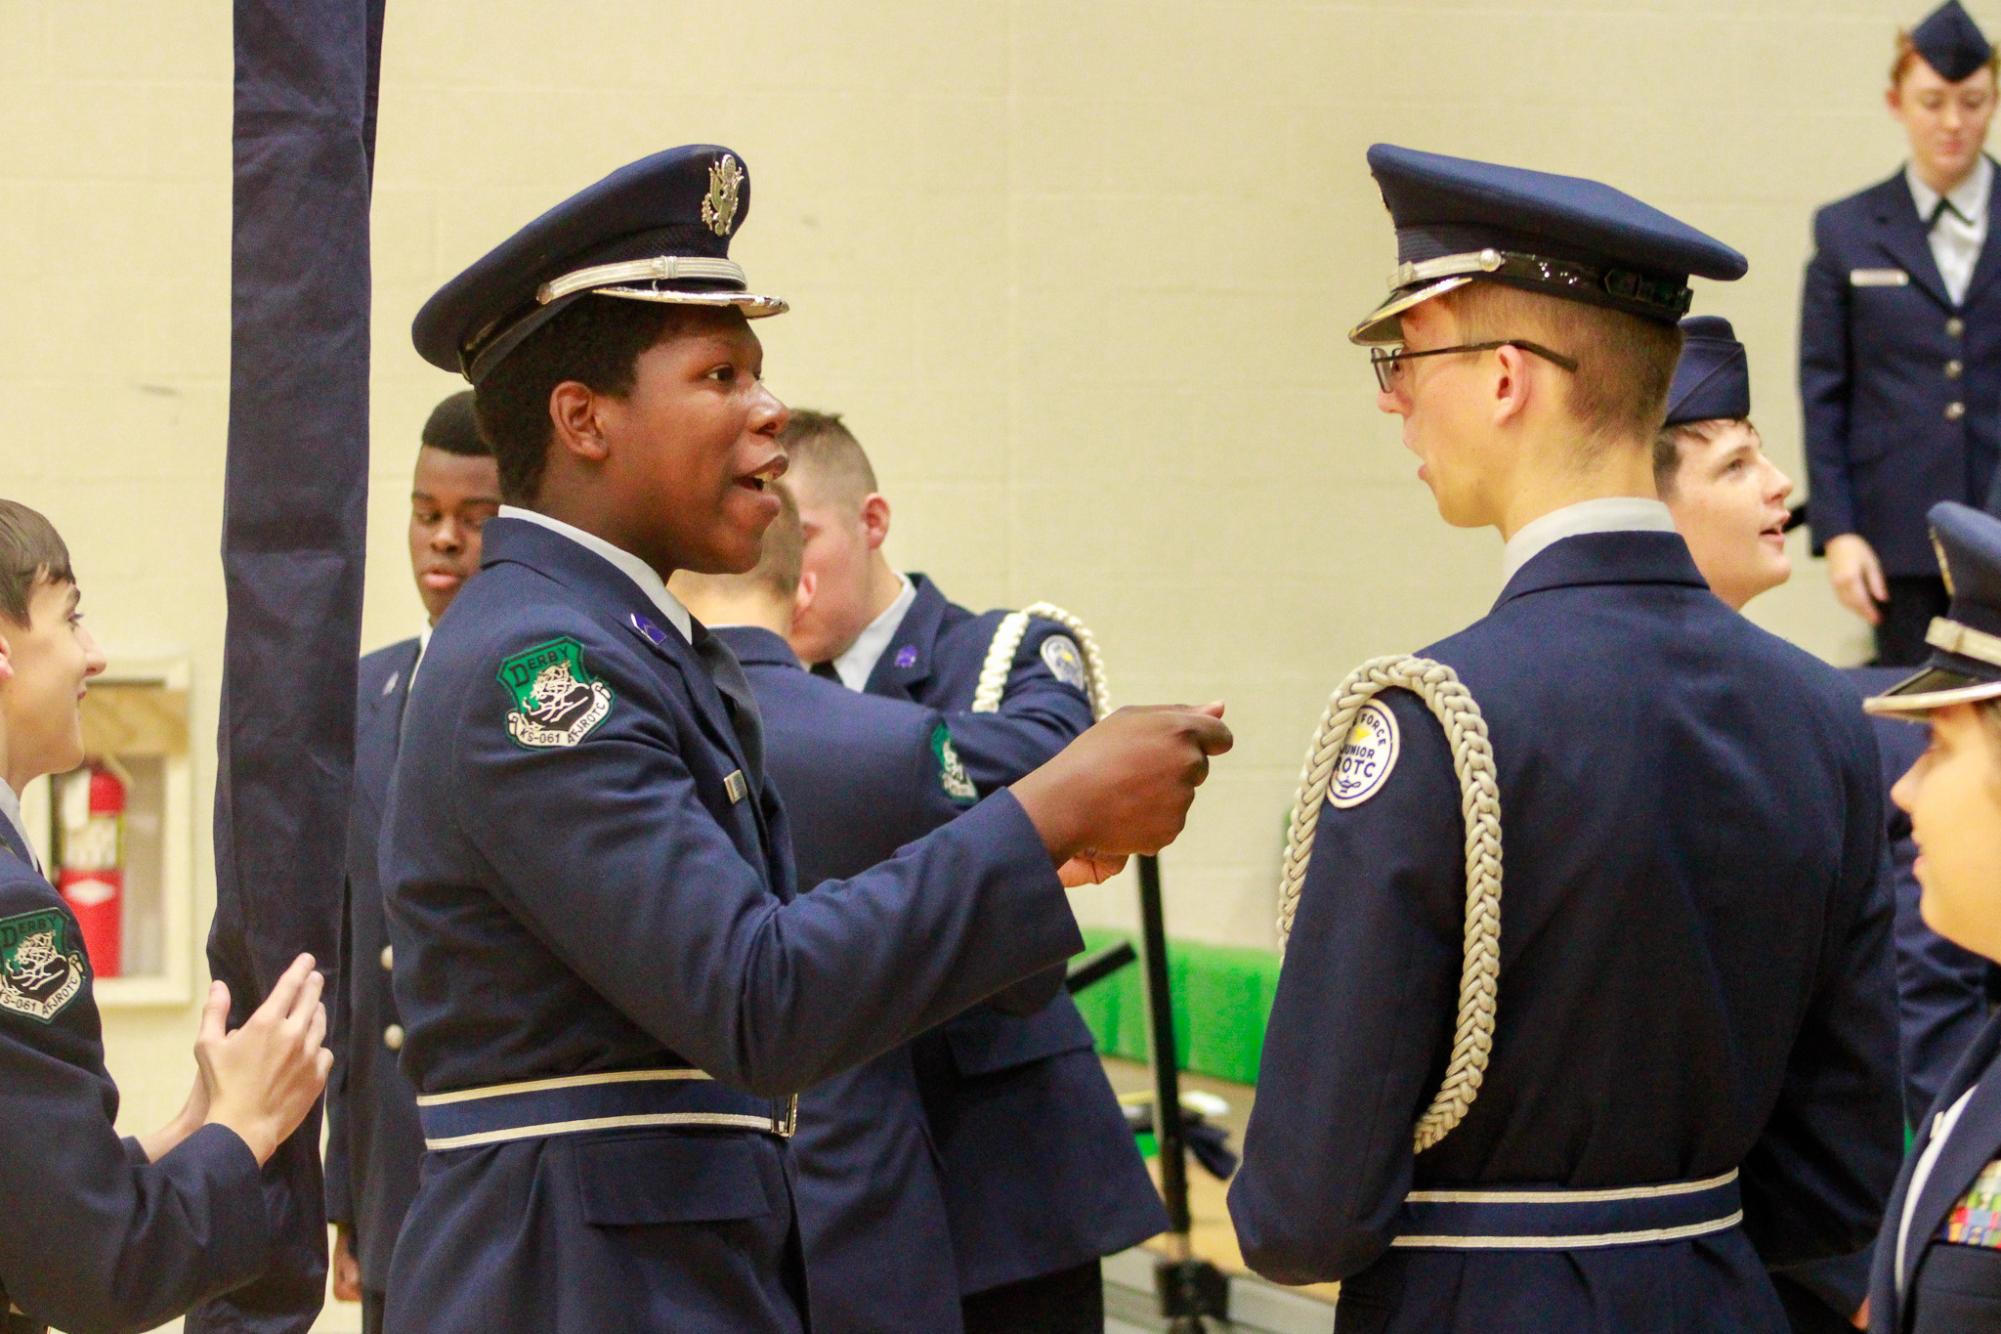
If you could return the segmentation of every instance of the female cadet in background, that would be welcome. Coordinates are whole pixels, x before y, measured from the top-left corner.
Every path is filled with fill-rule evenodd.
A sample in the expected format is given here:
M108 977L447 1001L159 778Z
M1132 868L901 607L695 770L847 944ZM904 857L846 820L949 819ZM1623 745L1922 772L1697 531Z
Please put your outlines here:
M1930 513L1940 570L1953 595L1946 614L1934 629L1932 655L1922 671L1866 703L1871 712L1930 723L1930 747L1893 790L1894 801L1912 816L1923 917L1935 931L1988 958L2001 960L2001 740L2001 521L1961 505L1944 502ZM1915 1136L1891 1197L1877 1242L1870 1284L1871 1330L1904 1334L1968 1334L2001 1330L2001 1019L1986 1026L1947 1081Z
M1886 103L1909 137L1910 161L1891 178L1819 210L1813 222L1815 253L1804 276L1799 365L1814 551L1827 557L1829 577L1842 604L1874 628L1877 664L1906 667L1923 659L1927 626L1946 604L1926 540L1924 514L1944 499L1979 504L1989 499L2001 437L2001 261L1990 227L1996 172L1983 150L1994 106L1997 56L1956 0L1949 0L1898 41Z

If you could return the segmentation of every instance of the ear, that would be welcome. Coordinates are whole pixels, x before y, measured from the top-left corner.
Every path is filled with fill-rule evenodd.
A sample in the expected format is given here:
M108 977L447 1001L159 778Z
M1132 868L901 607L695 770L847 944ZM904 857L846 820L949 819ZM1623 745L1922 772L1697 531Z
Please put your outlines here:
M1495 350L1496 370L1492 383L1492 422L1497 426L1519 424L1532 396L1533 376L1528 365L1529 356L1511 344Z
M803 571L794 592L792 615L795 623L803 616L811 605L817 592L817 571Z
M870 493L862 502L861 518L869 550L878 550L889 534L891 518L890 504L881 493Z
M10 680L15 673L12 663L12 650L9 635L4 618L0 618L0 685Z
M608 456L609 448L602 431L600 415L607 401L581 382L568 379L555 386L550 395L549 411L555 448L579 459L601 464Z
M1900 116L1902 109L1900 84L1894 83L1885 90L1884 99L1886 107L1893 116Z

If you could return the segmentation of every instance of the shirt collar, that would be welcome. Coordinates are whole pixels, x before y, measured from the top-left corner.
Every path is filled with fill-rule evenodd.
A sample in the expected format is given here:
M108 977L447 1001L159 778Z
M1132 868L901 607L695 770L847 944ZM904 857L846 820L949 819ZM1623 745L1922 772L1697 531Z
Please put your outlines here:
M1565 538L1590 533L1629 531L1675 531L1669 509L1658 500L1635 497L1610 497L1583 501L1555 510L1523 526L1505 545L1502 583L1504 588L1524 565L1551 545Z
M685 642L692 642L692 619L689 612L671 593L655 570L639 558L591 533L536 511L504 504L498 510L499 516L533 523L572 540L607 561L639 586L679 633Z
M847 650L834 660L835 669L844 685L855 691L863 691L877 663L892 641L916 598L916 588L908 578L898 573L901 590L896 598L856 639Z
M409 684L413 684L420 669L432 637L434 626L428 622L420 631L419 644L416 657L412 664L410 671Z
M1974 170L1946 198L1955 212L1969 224L1977 225L1984 220L1993 185L1993 163L1983 154L1977 160ZM1920 219L1929 219L1941 196L1921 180L1913 163L1906 166L1905 177Z

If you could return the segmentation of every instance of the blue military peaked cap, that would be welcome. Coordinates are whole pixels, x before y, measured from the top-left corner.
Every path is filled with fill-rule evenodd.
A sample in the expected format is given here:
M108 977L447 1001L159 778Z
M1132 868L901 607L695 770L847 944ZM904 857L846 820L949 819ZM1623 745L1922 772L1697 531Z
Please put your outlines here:
M1910 31L1909 37L1915 50L1933 69L1949 82L1958 82L1971 76L1992 58L1992 47L1979 28L1957 0L1947 0Z
M1955 703L2001 698L2001 519L1955 501L1935 505L1928 513L1932 539L1951 600L1947 614L1933 620L1926 636L1933 652L1923 669L1865 704L1873 714L1917 713Z
M716 145L691 145L661 151L617 170L539 216L443 286L418 312L411 332L418 352L433 365L462 374L475 384L534 331L582 296L595 295L654 302L736 307L752 318L783 313L788 304L777 297L750 294L741 266L728 258L729 243L749 212L750 182L739 156Z
M1716 316L1696 316L1682 320L1683 348L1669 392L1665 426L1670 427L1704 420L1748 418L1751 409L1747 353L1727 320Z
M1624 193L1598 182L1378 144L1369 149L1368 160L1396 229L1399 262L1389 296L1351 331L1351 340L1364 345L1400 342L1399 314L1421 302L1477 280L1495 281L1553 296L1608 307L1672 325L1688 311L1690 275L1729 281L1744 275L1748 263L1736 250Z

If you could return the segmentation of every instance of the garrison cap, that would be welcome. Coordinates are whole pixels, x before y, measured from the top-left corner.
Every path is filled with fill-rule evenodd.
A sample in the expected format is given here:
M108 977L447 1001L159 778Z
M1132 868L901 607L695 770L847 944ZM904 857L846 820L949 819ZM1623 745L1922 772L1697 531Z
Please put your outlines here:
M1684 342L1668 396L1665 428L1704 420L1747 418L1751 410L1747 353L1727 320L1717 316L1696 316L1681 320Z
M750 319L783 313L788 303L776 297L750 294L741 267L728 258L729 243L749 212L750 184L740 158L726 147L691 145L661 151L621 168L540 215L443 286L418 312L411 331L417 351L428 361L476 383L532 333L580 297L594 295L653 302L739 308Z
M2001 519L1957 502L1942 502L1928 511L1931 535L1951 601L1946 615L1932 620L1926 638L1933 651L1922 670L1864 704L1870 712L1881 714L1921 713L1951 704L2001 698Z
M1677 323L1690 306L1689 276L1731 281L1745 274L1747 262L1736 250L1620 191L1592 181L1378 144L1368 150L1368 160L1396 228L1399 263L1387 298L1349 333L1359 345L1400 342L1399 314L1421 302L1482 278L1553 296L1607 307L1669 324Z
M1957 0L1947 0L1910 31L1909 38L1918 55L1946 80L1956 83L1971 76L1991 59L1993 50L1983 33Z

